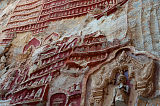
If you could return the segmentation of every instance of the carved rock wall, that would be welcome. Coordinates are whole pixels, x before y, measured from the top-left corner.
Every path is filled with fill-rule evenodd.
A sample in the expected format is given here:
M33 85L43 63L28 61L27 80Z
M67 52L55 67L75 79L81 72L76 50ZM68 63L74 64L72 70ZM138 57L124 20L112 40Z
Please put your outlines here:
M156 105L160 105L159 99L160 93L160 44L159 25L160 21L159 14L160 9L159 8L160 0L15 0L10 0L6 1L2 0L0 3L0 37L1 35L0 44L1 59L0 66L0 79L0 95L3 100L11 99L10 104L13 105L24 105L35 106L35 105L50 106L54 105L65 106L119 106L119 104L126 106L135 106L133 105L144 106L153 104Z

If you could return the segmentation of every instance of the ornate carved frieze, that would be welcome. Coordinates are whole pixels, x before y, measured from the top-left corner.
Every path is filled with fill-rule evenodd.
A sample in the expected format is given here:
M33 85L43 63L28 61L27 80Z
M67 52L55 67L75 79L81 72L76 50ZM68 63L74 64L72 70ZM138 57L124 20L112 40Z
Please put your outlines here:
M135 104L138 97L148 98L148 97L152 96L155 89L154 82L154 72L155 74L154 66L155 68L154 60L146 54L144 53L139 54L133 50L133 46L127 46L129 42L122 43L121 40L115 39L112 42L107 40L105 35L98 31L97 32L91 33L84 36L83 37L79 36L66 37L52 44L48 44L48 45L44 43L40 46L45 46L42 51L34 62L28 60L19 66L21 73L17 73L12 81L8 80L8 83L4 84L2 88L10 90L4 96L4 98L13 98L12 104L30 104L39 102L43 100L48 99L48 104L56 105L61 104L69 106L76 106L81 104L83 106L118 106L119 104L133 106L131 105ZM59 88L53 87L57 79L62 76L70 78L77 78L82 77L81 80L75 83L70 82L72 84L66 88ZM45 94L46 96L48 93L48 87L50 87L50 93L47 98L43 99ZM40 45L40 42L33 42L31 40L30 44ZM134 92L135 96L130 96ZM24 64L28 67L23 68ZM49 37L45 39L49 39L53 37ZM131 99L133 99L132 104Z
M26 104L30 103L30 105L33 101L33 103L43 101L46 95L47 87L47 85L45 85L31 89L26 89L28 88L21 90L21 91L17 93L18 92L13 92L16 93L14 96L10 97L11 99L12 97L11 104L15 105L22 104Z
M1 44L5 45L11 42L15 35L14 32L18 33L32 31L34 36L35 35L41 33L45 30L47 29L48 25L51 21L55 21L63 19L77 17L88 14L88 13L92 15L90 16L98 19L106 14L109 15L114 12L121 6L127 2L129 0L75 0L49 0L35 0L31 1L25 0L20 0L16 7L15 8L12 15L11 16L6 27L6 28L2 31L6 33L6 36L1 43Z
M46 72L44 73L41 71L37 72L33 72L29 77L28 74L29 73L24 74L23 72L23 76L20 76L20 74L16 74L16 75L12 81L9 80L7 84L6 82L5 85L3 87L4 90L7 89L10 91L5 96L5 98L12 98L11 104L29 104L33 102L33 103L43 101L43 100L48 98L44 97L47 95L48 91L49 84L59 75L59 72L57 71ZM27 70L23 70L25 71L27 72Z
M42 32L47 28L50 21L54 21L62 19L76 17L80 16L85 15L90 12L93 14L93 17L99 18L106 14L108 15L116 11L119 6L121 6L129 0L75 0L53 0L34 0L30 2L27 0L20 0L20 1L14 10L14 11L9 21L5 30L2 31L7 33L8 36L13 36L13 34L11 33L18 32L23 32L32 31L34 35ZM7 40L6 38L3 42L3 43L7 43L11 41L12 40L6 41ZM98 10L97 9L102 12L94 12Z

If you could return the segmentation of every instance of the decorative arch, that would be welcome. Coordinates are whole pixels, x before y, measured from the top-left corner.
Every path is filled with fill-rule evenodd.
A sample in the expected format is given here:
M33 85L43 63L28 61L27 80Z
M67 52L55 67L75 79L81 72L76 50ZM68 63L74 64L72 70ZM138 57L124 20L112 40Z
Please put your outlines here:
M67 96L63 93L55 93L57 94L53 94L50 99L50 106L54 106L54 105L58 104L58 106L65 106L67 100Z
M108 87L111 84L115 85L114 84L115 79L117 72L118 74L118 70L128 71L128 79L130 80L134 79L134 80L136 84L134 87L138 96L147 97L151 96L153 94L154 90L154 86L153 79L155 70L154 69L155 66L153 58L149 58L152 56L150 55L149 57L147 53L145 53L135 52L134 48L130 46L129 46L116 50L109 54L111 56L107 60L100 64L96 67L91 68L90 70L85 76L83 80L82 97L81 106L89 105L89 102L100 103L99 106L106 106L103 104L104 94L104 89ZM88 100L90 101L88 102L84 100ZM85 95L88 94L90 95Z

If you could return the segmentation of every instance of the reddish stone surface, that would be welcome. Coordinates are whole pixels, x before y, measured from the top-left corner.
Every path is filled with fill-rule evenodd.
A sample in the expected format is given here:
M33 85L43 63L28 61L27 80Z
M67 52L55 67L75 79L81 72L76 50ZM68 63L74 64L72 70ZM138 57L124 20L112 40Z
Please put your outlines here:
M35 48L39 46L40 45L40 41L38 39L34 38L30 41L29 42L27 45L25 45L23 52L24 52L29 48L32 46L36 47Z

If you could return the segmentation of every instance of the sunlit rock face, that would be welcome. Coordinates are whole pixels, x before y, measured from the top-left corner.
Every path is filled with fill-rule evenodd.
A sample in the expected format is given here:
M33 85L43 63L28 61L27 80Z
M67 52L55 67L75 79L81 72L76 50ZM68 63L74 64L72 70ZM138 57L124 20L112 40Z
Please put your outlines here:
M0 3L0 82L0 96L1 98L0 105L10 105L45 106L145 106L152 105L159 106L160 104L160 52L160 36L159 31L160 17L159 0L1 0Z

